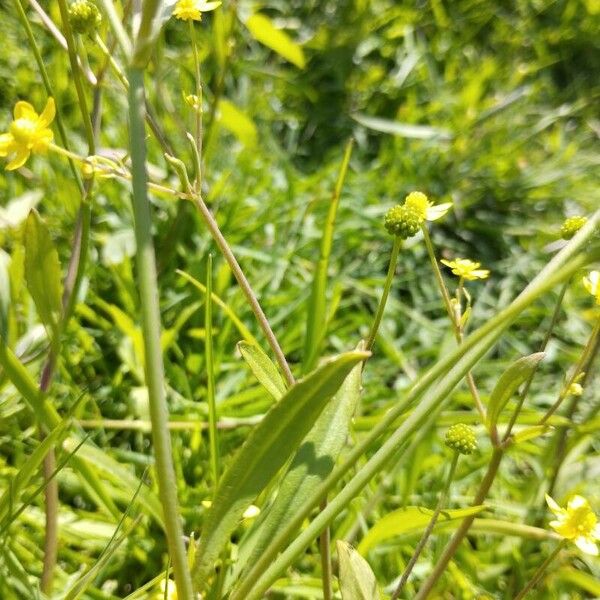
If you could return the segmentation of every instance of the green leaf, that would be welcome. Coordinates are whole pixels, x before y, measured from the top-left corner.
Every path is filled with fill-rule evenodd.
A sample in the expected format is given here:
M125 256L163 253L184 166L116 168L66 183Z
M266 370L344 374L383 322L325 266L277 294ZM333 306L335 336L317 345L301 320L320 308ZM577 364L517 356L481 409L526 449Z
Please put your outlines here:
M587 592L592 596L596 598L600 598L600 581L592 575L575 569L571 567L563 567L556 572L555 577L562 581L572 584Z
M553 429L553 427L546 425L540 425L538 426L533 426L525 428L513 434L514 443L517 444L534 439L540 436Z
M409 124L360 114L356 114L351 117L360 124L369 129L406 138L419 139L435 139L447 141L452 139L452 133L444 129L422 125Z
M222 98L219 102L218 107L218 119L219 123L234 135L246 146L251 147L255 147L257 143L258 133L256 126L253 120L226 98Z
M54 337L57 331L62 310L62 292L61 271L58 255L48 231L36 210L32 210L29 214L25 227L25 275L27 286L35 304L41 320L50 334Z
M491 395L488 410L488 419L492 427L496 425L500 414L510 399L517 390L532 374L536 370L539 363L545 356L545 353L539 352L519 359L515 362L502 374L495 387Z
M247 536L240 545L238 559L235 566L236 571L240 572L248 564L253 564L283 524L292 518L319 485L331 472L346 441L349 431L350 423L359 400L362 380L362 364L358 364L351 371L332 400L327 405L302 443L279 487L277 495L272 505L260 515ZM357 346L357 351L364 351L364 341ZM233 580L237 581L238 577L233 576Z
M388 539L402 535L417 534L423 531L427 526L434 512L423 507L413 506L408 506L389 513L377 522L367 533L357 548L363 556L373 547ZM459 520L479 513L487 508L483 505L459 509L447 510L442 511L435 526L434 531L443 526L446 522Z
M221 479L216 495L203 525L195 568L194 577L198 584L205 582L213 568L219 554L237 525L244 511L265 488L298 447L329 401L337 391L352 368L358 363L365 360L370 354L365 352L348 352L331 360L297 383L272 407L261 422L256 426L235 456Z
M354 548L344 541L338 540L336 544L339 560L339 575L340 589L342 600L380 600L381 596L377 584L375 576L370 566L367 562Z
M259 346L242 341L237 344L238 349L246 362L257 379L274 399L278 400L286 393L286 385L277 368L274 364Z
M246 26L255 39L275 52L288 61L300 68L304 70L306 62L302 47L293 41L288 34L276 28L270 19L264 15L260 14L254 14L247 19Z

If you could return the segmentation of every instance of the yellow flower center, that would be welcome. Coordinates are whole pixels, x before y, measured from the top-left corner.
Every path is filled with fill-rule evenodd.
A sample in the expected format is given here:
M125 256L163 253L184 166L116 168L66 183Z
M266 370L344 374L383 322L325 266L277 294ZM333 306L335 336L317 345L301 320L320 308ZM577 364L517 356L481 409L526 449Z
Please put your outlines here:
M29 148L36 141L38 129L36 123L29 119L25 118L19 118L12 122L10 126L10 132L17 143L25 145Z
M565 525L572 533L573 538L579 535L588 536L593 532L597 522L596 515L590 510L589 506L582 506L569 513Z
M405 205L413 210L418 213L421 218L425 219L427 215L427 209L429 208L430 204L427 197L424 193L420 192L412 192L405 198Z

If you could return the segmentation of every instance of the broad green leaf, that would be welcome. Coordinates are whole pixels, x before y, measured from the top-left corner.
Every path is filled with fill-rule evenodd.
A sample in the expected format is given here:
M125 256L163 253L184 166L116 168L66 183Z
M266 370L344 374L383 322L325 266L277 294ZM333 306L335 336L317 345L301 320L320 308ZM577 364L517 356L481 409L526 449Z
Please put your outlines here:
M288 34L275 27L270 19L264 15L260 14L254 14L247 19L246 26L255 39L298 67L304 69L306 62L302 47L293 41Z
M413 506L408 506L392 512L380 519L367 533L358 546L358 551L364 556L373 547L388 539L402 535L420 533L426 528L434 512L423 507ZM482 505L459 509L445 510L441 513L435 526L434 531L443 526L444 522L460 520L479 513L487 508Z
M286 392L286 385L277 368L274 364L259 346L247 343L242 341L236 344L242 356L257 379L270 394L278 401Z
M351 420L356 410L360 395L362 376L362 364L358 364L351 371L332 400L327 405L302 443L279 487L277 495L272 505L262 512L247 536L240 545L238 558L234 570L239 573L248 564L253 564L283 524L293 517L316 488L331 472L347 439ZM362 341L357 348L357 352L365 349ZM234 575L233 580L239 579Z
M32 210L29 214L25 227L25 276L28 289L33 299L42 322L53 337L56 333L62 309L62 286L60 265L58 255L48 231L36 210Z
M429 126L404 123L360 114L356 114L351 117L360 124L369 129L402 137L417 139L436 139L446 141L452 139L452 134L447 130Z
M255 147L257 143L258 133L256 126L252 119L226 98L222 98L219 102L218 107L218 122L239 139L247 147Z
M380 600L381 596L378 588L376 579L370 566L367 562L354 548L344 541L338 540L336 544L339 560L339 581L342 600Z
M195 568L194 577L198 584L205 582L213 568L216 560L244 512L269 483L297 448L353 367L370 355L365 352L348 352L331 360L297 383L272 407L261 422L256 426L235 456L222 477L214 500L203 525Z
M546 353L540 352L521 358L516 361L502 374L493 391L490 398L488 410L488 419L492 427L496 425L500 414L510 399L517 390L532 374L536 370L539 363L544 357Z

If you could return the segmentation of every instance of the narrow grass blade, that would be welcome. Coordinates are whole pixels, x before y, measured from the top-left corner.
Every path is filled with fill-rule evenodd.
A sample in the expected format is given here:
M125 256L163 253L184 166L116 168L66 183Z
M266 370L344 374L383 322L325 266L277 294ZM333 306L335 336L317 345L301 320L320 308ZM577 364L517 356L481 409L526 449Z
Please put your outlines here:
M252 371L256 378L275 400L279 400L285 393L287 388L286 384L275 365L264 352L260 347L246 342L239 342L237 346L242 356Z

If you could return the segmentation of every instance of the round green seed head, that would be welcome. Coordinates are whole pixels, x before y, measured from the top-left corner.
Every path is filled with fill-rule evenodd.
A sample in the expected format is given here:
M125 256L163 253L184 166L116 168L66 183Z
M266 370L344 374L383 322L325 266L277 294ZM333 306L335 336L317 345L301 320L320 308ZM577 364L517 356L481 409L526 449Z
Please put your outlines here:
M102 21L102 17L98 9L94 3L88 0L76 0L69 8L69 18L71 26L74 32L80 34L93 34Z
M469 455L477 449L477 441L472 428L465 424L459 423L450 427L446 434L445 443L448 447L462 454Z
M568 240L572 238L587 221L587 217L583 216L574 216L566 219L561 227L560 233L563 239Z
M414 236L419 231L421 224L424 220L420 213L412 207L404 205L396 205L389 210L386 214L384 222L385 227L390 235L398 236L402 239L407 239Z

